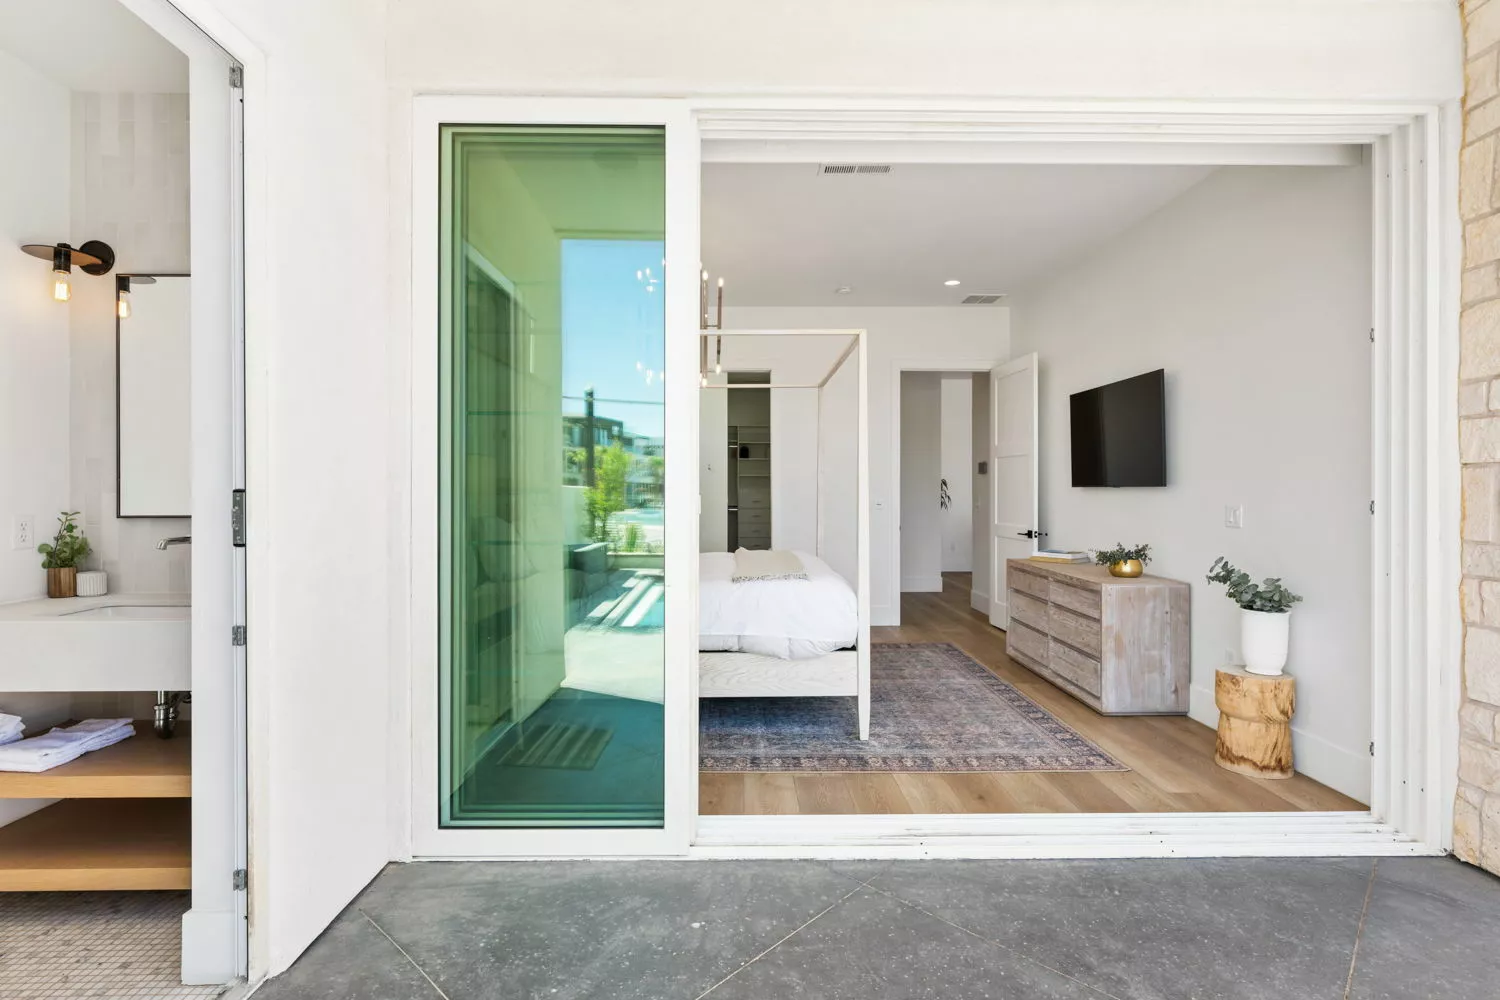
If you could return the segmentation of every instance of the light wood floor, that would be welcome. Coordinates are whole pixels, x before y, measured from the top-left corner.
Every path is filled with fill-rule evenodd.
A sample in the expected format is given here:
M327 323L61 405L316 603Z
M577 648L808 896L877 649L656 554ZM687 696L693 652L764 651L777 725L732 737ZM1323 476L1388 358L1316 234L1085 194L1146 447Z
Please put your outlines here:
M1214 731L1185 717L1102 717L1009 659L1004 653L1004 633L991 627L985 617L969 608L969 574L946 574L943 594L903 594L901 627L873 629L874 642L951 642L1131 769L1125 772L841 773L700 773L701 814L763 814L1298 811L1364 810L1364 805L1300 774L1289 780L1253 779L1226 771L1213 764Z

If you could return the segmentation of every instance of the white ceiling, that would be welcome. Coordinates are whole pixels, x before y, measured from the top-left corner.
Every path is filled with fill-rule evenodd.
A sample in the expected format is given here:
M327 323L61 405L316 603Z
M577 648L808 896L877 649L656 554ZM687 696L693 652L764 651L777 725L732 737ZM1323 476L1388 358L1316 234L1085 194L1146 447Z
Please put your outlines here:
M1207 166L1028 165L894 165L889 174L822 175L817 164L708 163L703 166L702 219L704 265L714 274L726 276L726 302L736 305L952 305L971 293L1009 294L1121 232L1184 192L1215 168ZM943 281L957 278L962 284L948 288Z
M0 0L0 47L50 79L74 91L114 91L148 93L187 93L188 69L187 57L115 0Z

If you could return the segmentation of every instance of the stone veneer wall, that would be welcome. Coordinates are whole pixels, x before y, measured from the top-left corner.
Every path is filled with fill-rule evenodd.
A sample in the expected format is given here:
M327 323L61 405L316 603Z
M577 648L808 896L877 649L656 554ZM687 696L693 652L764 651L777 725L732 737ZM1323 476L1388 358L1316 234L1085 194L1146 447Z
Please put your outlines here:
M1500 712L1500 170L1500 74L1500 0L1466 0L1464 7L1466 54L1466 89L1460 173L1460 209L1464 230L1459 397L1463 506L1463 611L1465 619L1458 792L1455 804L1454 851L1462 859L1500 873L1500 742L1496 719Z

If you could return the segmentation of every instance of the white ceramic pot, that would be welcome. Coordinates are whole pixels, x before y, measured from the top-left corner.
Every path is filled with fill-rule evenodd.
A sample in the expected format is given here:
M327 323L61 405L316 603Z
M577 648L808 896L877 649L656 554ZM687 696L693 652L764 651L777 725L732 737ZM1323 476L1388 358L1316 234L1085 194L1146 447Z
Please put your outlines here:
M95 571L81 571L77 573L76 584L76 596L81 597L105 596L108 592L107 574L103 571Z
M1281 675L1288 659L1290 612L1282 613L1264 612L1241 609L1241 648L1246 670L1252 673L1264 675Z

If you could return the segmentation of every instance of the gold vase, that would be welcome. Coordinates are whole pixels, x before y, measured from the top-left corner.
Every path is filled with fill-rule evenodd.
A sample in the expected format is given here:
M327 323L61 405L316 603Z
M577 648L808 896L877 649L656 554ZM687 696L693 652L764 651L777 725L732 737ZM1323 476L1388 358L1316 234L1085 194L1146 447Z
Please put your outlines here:
M1138 558L1111 563L1108 568L1111 575L1123 578L1136 578L1142 576L1144 571L1143 563Z

